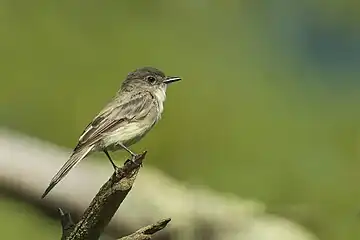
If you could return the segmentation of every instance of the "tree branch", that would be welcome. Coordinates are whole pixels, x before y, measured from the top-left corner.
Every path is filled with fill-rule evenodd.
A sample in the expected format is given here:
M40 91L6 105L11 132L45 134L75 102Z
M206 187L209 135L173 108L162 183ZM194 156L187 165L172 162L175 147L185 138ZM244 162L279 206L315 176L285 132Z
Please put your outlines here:
M151 239L152 235L166 227L166 225L172 220L169 218L167 219L165 219L161 220L154 224L144 227L140 229L134 233L130 235L123 237L117 240L147 240Z
M112 176L110 178L101 188L84 213L79 222L75 225L72 223L70 215L64 213L60 210L62 221L63 233L62 240L97 240L114 215L132 187L144 158L145 158L146 152L144 152L136 157L133 161L127 160L122 167L116 169Z

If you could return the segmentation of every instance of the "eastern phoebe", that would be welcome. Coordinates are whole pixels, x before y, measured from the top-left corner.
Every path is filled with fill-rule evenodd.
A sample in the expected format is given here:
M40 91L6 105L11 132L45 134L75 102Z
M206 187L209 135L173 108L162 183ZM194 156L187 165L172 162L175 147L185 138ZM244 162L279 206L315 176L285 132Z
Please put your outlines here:
M136 70L128 74L115 96L85 129L79 139L78 143L69 159L52 179L48 187L42 196L43 199L58 182L62 180L74 166L92 152L99 151L104 152L114 168L116 167L108 152L117 150L124 149L134 158L137 154L131 151L128 147L137 142L150 130L161 117L163 110L163 103L166 97L166 89L168 84L181 80L179 77L168 77L161 71L155 68L149 67L145 67Z

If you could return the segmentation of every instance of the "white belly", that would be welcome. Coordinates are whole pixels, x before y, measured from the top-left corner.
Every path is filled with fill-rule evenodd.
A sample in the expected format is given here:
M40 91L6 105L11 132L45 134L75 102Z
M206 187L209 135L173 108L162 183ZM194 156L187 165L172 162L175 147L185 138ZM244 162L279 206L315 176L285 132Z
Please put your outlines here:
M119 128L114 132L110 135L107 136L104 140L105 145L108 146L118 145L120 143L126 145L124 146L129 146L135 143L141 139L151 128L153 126L146 124L145 124L138 122L131 122L133 123L129 123L124 126Z

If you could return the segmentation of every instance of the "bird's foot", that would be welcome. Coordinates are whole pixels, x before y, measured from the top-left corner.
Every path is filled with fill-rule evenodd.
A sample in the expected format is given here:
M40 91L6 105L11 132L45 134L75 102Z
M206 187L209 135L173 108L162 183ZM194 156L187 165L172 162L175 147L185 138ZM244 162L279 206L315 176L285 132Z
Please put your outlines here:
M124 164L124 165L129 164L139 165L142 167L143 166L141 162L140 164L139 163L132 159L127 159Z
M137 161L137 160L140 156L142 154L137 154L133 153L131 156L131 159L126 160L128 161L132 161L131 162L136 165L140 165L142 168L142 163L139 164Z

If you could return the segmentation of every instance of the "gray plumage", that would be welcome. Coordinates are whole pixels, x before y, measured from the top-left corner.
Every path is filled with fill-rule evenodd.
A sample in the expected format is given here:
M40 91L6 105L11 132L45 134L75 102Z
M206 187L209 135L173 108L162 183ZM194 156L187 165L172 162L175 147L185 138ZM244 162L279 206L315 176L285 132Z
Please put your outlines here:
M177 77L166 77L163 72L155 68L148 67L138 69L130 73L122 84L120 89L115 96L85 129L79 139L78 143L69 159L52 179L48 187L42 196L43 199L56 184L64 178L72 168L88 155L93 152L98 151L104 151L115 168L115 166L110 157L107 151L115 151L125 148L132 156L136 155L128 147L137 142L144 137L160 118L163 111L163 103L166 97L166 88L169 83L181 80Z

